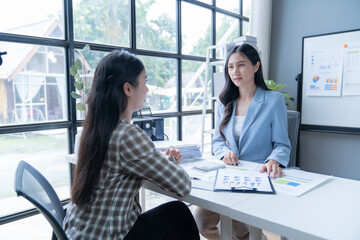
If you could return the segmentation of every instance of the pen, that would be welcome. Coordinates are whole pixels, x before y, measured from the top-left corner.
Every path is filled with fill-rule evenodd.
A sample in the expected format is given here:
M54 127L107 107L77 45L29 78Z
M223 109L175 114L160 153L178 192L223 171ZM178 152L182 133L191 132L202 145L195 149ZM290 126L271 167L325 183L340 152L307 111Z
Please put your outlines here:
M195 177L191 177L192 180L202 180L199 178Z

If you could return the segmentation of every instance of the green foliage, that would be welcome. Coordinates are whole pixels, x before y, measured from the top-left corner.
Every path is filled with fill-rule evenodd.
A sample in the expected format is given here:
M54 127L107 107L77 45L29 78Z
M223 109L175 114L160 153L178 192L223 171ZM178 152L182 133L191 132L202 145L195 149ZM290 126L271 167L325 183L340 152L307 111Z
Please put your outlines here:
M281 84L277 84L275 81L271 80L265 80L265 83L270 90L277 91L281 92L285 97L286 102L287 101L291 101L294 102L294 98L287 92L283 91L280 90L286 86L287 85ZM287 106L291 106L291 103L287 102L286 104Z
M122 0L81 0L74 7L74 37L80 41L120 46L121 47L130 47L130 40L129 3L132 1ZM176 53L177 49L176 43L177 39L176 26L176 22L170 13L164 12L155 19L149 17L149 9L156 4L156 0L148 0L144 1L135 1L136 7L136 39L137 47L141 49L170 52ZM141 56L141 58L144 62L148 79L148 83L155 86L164 87L166 82L170 79L176 76L177 67L174 61L164 58ZM209 25L203 37L198 40L194 45L191 54L205 56L207 46L211 45L211 29ZM84 74L83 62L80 57L71 68L70 73L76 79L81 79ZM217 29L217 40L221 37L235 20L231 17L224 17ZM191 61L183 61L182 67L183 72L196 72L198 66L197 62ZM80 92L84 89L85 97L88 91L83 81L83 85L76 83L75 87L77 95L72 94L73 98L78 99L80 94L80 101L84 103L83 95ZM84 49L80 51L88 63L96 64L102 56L95 57L96 52L92 52L90 56L85 56ZM234 30L228 40L238 36L238 30Z
M86 109L85 104L87 93L89 92L90 88L90 84L87 79L87 74L91 71L88 68L86 58L90 53L90 49L89 45L87 45L81 50L77 50L76 48L75 52L77 55L77 59L76 59L74 64L70 68L70 73L74 78L75 79L74 84L76 91L72 91L71 96L75 99L81 101L76 104L76 109L80 111L84 111L86 116Z
M129 1L107 0L82 0L74 10L74 33L77 40L99 43L112 44L123 46L129 46Z
M80 102L76 104L76 109L80 111L86 111L85 104L81 102Z

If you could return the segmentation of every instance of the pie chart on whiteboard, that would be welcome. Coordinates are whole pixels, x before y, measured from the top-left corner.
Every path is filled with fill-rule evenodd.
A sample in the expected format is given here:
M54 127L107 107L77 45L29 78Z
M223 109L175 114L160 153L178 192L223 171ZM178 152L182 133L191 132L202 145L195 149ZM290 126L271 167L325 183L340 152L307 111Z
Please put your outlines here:
M319 76L314 76L313 78L313 82L316 83L319 81Z

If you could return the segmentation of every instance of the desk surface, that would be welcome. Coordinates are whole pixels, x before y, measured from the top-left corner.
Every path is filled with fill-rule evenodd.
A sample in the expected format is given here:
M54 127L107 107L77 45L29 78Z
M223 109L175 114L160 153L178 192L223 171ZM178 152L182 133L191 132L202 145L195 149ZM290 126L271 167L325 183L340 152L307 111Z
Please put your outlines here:
M193 188L190 194L180 199L180 200L188 202L248 224L255 227L276 233L288 238L295 239L360 239L360 181L356 181L347 179L334 177L317 187L299 197L290 196L279 193L275 195L246 193L220 192L215 192ZM179 198L171 194L148 182L143 186L150 190L158 192L175 198Z
M257 195L246 201L231 207L233 211L230 211L230 217L237 220L244 221L253 226L269 230L293 239L360 239L360 182L341 178L333 178L320 186L299 197L288 196L283 194L271 195Z
M145 182L144 187L150 190L188 202L248 224L252 226L270 231L292 239L360 239L360 181L334 177L299 197L290 196L279 193L275 195L244 193L222 192L215 192L193 188L190 194L182 198L163 190L151 183ZM66 160L73 163L75 157L68 155Z
M320 186L299 197L295 197L282 194L271 195L263 194L220 192L213 192L205 190L193 189L189 195L179 199L219 213L229 217L246 223L252 226L270 231L292 239L360 239L360 182L341 178L333 178ZM158 192L175 198L179 198L146 181L144 187L150 190Z

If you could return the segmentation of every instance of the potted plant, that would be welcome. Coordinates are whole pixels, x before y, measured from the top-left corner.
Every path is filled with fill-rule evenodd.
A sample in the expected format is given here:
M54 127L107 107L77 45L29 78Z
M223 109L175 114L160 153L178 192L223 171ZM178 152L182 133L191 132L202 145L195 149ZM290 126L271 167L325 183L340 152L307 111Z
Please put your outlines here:
M75 79L74 83L75 91L72 91L71 96L78 101L76 104L76 109L80 111L81 113L83 110L85 117L86 115L86 104L85 106L86 97L90 89L91 84L88 80L89 74L91 69L87 61L86 62L86 58L90 53L90 49L89 45L85 45L85 47L81 50L79 50L75 49L75 53L76 57L75 64L70 67L70 73L74 78Z
M277 84L275 81L271 80L265 80L265 83L270 90L277 91L281 92L285 97L286 105L287 107L291 106L291 103L288 102L290 101L294 102L294 98L287 92L283 91L280 90L286 86L287 85L281 84Z
M76 109L82 113L86 116L86 112L87 108L85 103L87 95L90 90L91 83L89 78L91 69L86 59L90 53L90 49L89 45L85 45L85 47L81 50L75 49L75 57L76 59L74 64L70 68L70 73L75 79L74 83L75 91L71 91L71 96L77 101L76 105ZM74 150L75 154L79 154L78 153L81 135L81 130L75 135L75 145Z

